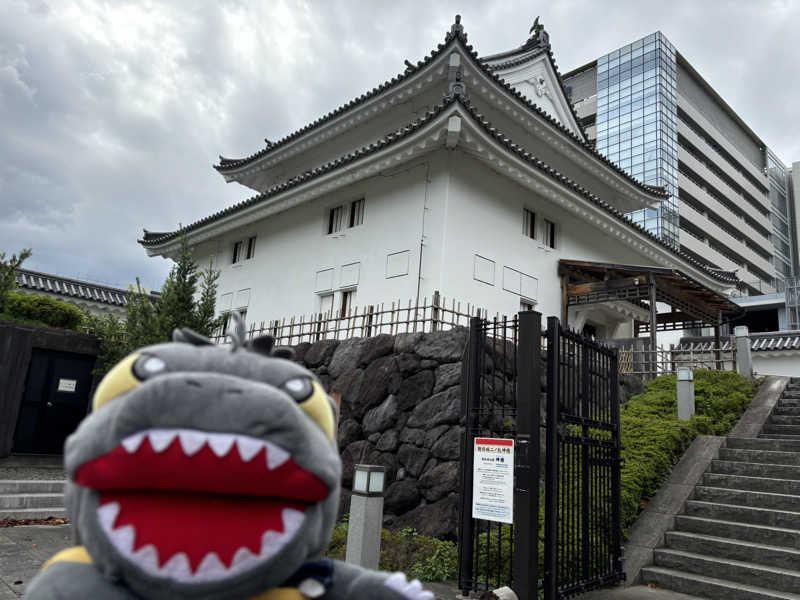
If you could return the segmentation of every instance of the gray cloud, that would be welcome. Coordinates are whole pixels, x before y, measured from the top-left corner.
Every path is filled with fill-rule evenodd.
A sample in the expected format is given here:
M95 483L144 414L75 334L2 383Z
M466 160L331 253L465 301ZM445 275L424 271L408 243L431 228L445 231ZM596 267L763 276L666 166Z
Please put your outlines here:
M526 2L402 2L174 1L157 3L87 0L8 0L0 4L0 208L0 252L34 247L29 267L123 285L140 275L148 285L159 286L169 267L168 261L147 258L135 241L143 228L168 229L194 220L249 196L249 190L225 182L211 167L218 155L243 156L262 148L264 136L276 140L402 71L404 59L419 60L440 42L458 11L473 43L481 55L505 50L523 42L537 10L551 35L558 64L563 72L660 28L749 125L785 162L800 158L800 140L791 127L800 85L795 77L800 51L792 36L800 17L798 3L737 1L706 3L684 0L670 2L563 0L538 7Z

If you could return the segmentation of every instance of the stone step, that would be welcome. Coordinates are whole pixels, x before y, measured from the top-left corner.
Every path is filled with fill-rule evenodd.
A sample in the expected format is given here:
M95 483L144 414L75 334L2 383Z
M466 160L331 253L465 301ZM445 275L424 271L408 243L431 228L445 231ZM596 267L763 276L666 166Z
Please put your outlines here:
M767 492L778 494L785 494L795 496L800 496L800 481L760 477L752 477L736 475L711 473L708 472L703 475L703 483L706 487Z
M776 414L774 411L770 416L767 422L772 425L781 425L800 426L800 415L788 415Z
M774 434L785 435L800 436L800 425L786 425L772 424L768 422L762 427L761 434Z
M768 464L783 464L800 466L800 452L792 452L765 450L730 448L720 448L719 455L720 460Z
M758 438L793 441L797 441L800 442L800 435L775 434L773 433L761 433Z
M698 485L695 489L694 496L696 500L726 504L732 504L751 507L790 511L800 510L800 496L757 491L709 487Z
M795 407L800 406L800 395L796 396L789 396L783 395L776 405L776 406L787 407Z
M779 592L763 588L714 578L661 567L646 567L641 571L643 582L682 593L694 595L712 600L800 600L800 595L793 593Z
M716 536L721 536L731 539L773 546L778 546L796 549L800 549L800 530L788 529L776 527L729 521L725 521L685 515L676 515L675 522L676 530Z
M690 552L664 548L654 550L654 565L741 584L758 582L759 586L771 590L786 592L800 591L800 571L793 569L785 569L774 566L768 566L737 560L723 558Z
M790 441L768 440L761 438L728 438L726 441L726 448L731 449L763 450L787 452L800 452L800 442Z
M712 460L709 471L715 473L761 477L768 477L782 479L800 480L800 467L792 465L788 465L719 460Z
M678 531L667 531L665 539L666 547L671 549L729 559L790 570L796 570L800 564L800 550L761 544L709 535Z
M59 508L64 506L64 495L60 493L37 493L33 494L25 493L20 494L4 494L0 495L0 509L50 508Z
M0 509L0 521L7 519L46 519L51 517L62 518L66 518L66 510L63 508L30 508L26 509Z
M773 415L800 416L800 406L785 406L778 404L773 410Z
M63 493L66 482L65 480L0 480L0 494L31 493Z
M686 515L717 520L756 524L800 531L800 512L786 511L765 508L715 502L710 502L702 500L687 500L686 505Z

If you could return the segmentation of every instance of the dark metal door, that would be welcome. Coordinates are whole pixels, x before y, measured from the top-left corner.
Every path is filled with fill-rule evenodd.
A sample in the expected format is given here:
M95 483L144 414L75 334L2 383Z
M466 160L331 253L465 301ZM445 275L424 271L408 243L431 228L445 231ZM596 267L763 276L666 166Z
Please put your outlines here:
M91 372L95 362L95 357L84 355L38 349L34 349L31 355L22 402L20 408L12 451L18 453L61 454L66 437L73 432L87 412L93 378Z

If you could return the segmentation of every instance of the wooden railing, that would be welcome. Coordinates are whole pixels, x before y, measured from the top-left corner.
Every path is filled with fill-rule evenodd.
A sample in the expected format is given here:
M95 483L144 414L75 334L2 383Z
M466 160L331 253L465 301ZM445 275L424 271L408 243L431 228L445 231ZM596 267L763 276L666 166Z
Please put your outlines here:
M655 350L627 348L623 347L619 349L619 373L624 374L634 374L652 377L665 374L676 373L679 367L689 367L694 369L735 370L736 360L736 345L725 341L719 346L710 344L699 347L692 345L680 346L660 347Z
M248 324L247 339L268 334L274 336L276 345L289 346L326 339L342 340L357 337L370 337L382 334L396 335L400 333L429 332L451 329L459 326L468 327L470 318L477 317L487 318L487 311L472 304L448 300L436 292L430 300L426 297L419 302L408 301L404 303L399 300L386 303L355 307L344 314L334 311L289 317ZM219 331L211 339L218 344L230 343L230 336Z

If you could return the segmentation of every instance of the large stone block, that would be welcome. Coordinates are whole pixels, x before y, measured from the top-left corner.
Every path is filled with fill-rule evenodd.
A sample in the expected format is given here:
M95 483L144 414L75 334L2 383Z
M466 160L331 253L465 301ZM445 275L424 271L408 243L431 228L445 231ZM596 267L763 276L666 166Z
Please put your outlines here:
M406 479L402 481L397 481L391 484L386 491L384 502L386 512L397 515L404 513L416 507L421 499L416 479Z
M354 465L364 463L366 458L373 452L373 448L369 442L365 440L359 440L348 445L341 454L342 468L342 484L344 487L351 488L354 474Z
M311 368L315 368L321 366L329 361L340 342L337 340L320 340L312 345L305 354L304 361L306 365Z
M380 451L385 452L394 452L399 445L399 437L396 429L390 429L383 432L376 444L376 448Z
M419 485L422 495L430 502L434 502L447 495L452 492L458 491L460 472L460 464L455 461L439 463L437 466L423 473L419 481Z
M403 444L399 449L397 453L397 458L400 464L404 466L409 475L413 477L417 477L422 473L430 455L427 449L421 448L408 444Z
M398 517L393 523L393 527L402 528L411 527L417 530L421 534L442 539L455 540L457 536L459 507L458 496L453 493L437 502L420 506Z
M364 341L362 338L352 338L354 339L345 340L340 343L333 354L328 368L328 372L334 380L347 371L353 368L359 364L362 353L362 349Z
M425 433L424 444L423 442L425 448L431 449L436 442L452 427L446 424L444 424L432 428Z
M435 360L441 363L451 363L461 360L467 341L467 330L464 328L456 328L451 330L428 333L421 339L416 348L416 352L420 357Z
M340 448L345 448L353 442L357 441L363 437L362 429L358 422L353 419L345 419L340 423L338 431L338 440Z
M460 448L463 435L463 427L455 426L448 429L433 445L431 449L433 456L443 460L458 460L460 457Z
M398 414L398 408L396 398L390 395L378 406L368 411L365 415L363 421L363 430L368 433L382 432L388 429L394 425Z
M396 354L409 353L415 352L416 348L423 336L423 333L400 333L395 336L394 351Z
M400 385L397 395L398 405L401 411L406 411L412 408L418 404L424 399L429 397L434 385L434 372L427 370L418 373L404 380Z
M394 336L387 334L381 334L376 336L364 339L360 361L364 364L368 364L379 358L392 353L394 348L395 340Z
M414 409L408 421L407 426L429 429L441 424L455 424L459 422L461 415L461 403L460 390L457 386L434 395L418 404Z
M416 355L412 353L403 353L396 356L399 371L405 376L409 376L412 375L420 370L420 358Z
M462 374L462 363L460 362L444 364L436 368L435 377L435 381L434 394L452 386L460 385Z
M417 446L423 446L426 432L422 429L404 427L400 432L400 442L411 444Z

